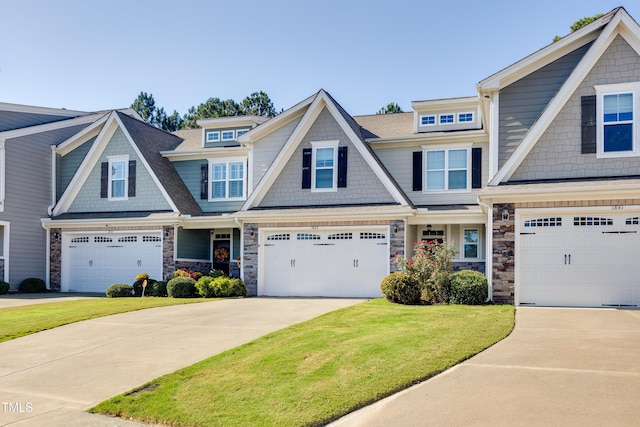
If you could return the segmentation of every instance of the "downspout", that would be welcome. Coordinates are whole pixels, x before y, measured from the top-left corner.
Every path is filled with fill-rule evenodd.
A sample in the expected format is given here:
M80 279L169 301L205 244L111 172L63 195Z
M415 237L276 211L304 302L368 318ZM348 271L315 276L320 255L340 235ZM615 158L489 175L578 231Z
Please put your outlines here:
M239 268L240 272L240 277L244 282L244 233L243 224L241 224L238 218L239 217L234 217L234 220L240 230L240 264Z
M52 178L51 181L51 205L49 205L47 211L49 216L51 217L54 208L56 203L56 197L57 191L56 193L57 181L57 163L56 161L57 147L53 145L50 146L52 152L51 169Z
M50 270L51 248L51 240L50 229L41 221L41 225L47 234L45 238L46 243L45 247L46 251L45 275L46 275L45 281L46 287L49 291L51 289L50 284Z
M477 200L478 204L486 211L487 217L487 222L485 228L485 276L487 277L488 285L488 293L487 302L492 301L493 291L492 283L493 273L492 269L493 251L493 206L483 202L478 195Z

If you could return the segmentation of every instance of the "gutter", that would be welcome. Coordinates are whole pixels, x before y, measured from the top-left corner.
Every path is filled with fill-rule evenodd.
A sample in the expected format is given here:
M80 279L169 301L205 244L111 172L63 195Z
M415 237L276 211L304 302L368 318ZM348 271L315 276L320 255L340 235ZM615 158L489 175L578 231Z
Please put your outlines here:
M493 241L493 206L485 203L477 196L477 203L486 211L487 217L487 222L485 228L485 276L487 277L488 287L488 291L487 302L491 302L493 294L492 277Z

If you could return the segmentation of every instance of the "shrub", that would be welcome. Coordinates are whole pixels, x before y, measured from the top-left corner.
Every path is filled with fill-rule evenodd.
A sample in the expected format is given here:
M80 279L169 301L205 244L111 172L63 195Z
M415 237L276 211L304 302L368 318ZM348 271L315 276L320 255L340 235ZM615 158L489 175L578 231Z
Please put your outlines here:
M202 276L195 285L199 295L206 298L213 297L227 297L246 296L247 294L246 284L240 279L223 276L216 277L206 276Z
M215 278L220 277L225 275L224 271L219 269L213 269L215 270L211 270L209 274L210 277Z
M7 282L1 281L0 282L0 295L6 294L9 292L10 286Z
M47 291L46 287L46 283L42 279L36 278L27 278L20 283L19 288L19 292L30 293L43 293Z
M113 284L107 288L106 293L107 298L127 297L131 297L133 294L133 287L127 284Z
M195 280L189 277L175 277L167 283L167 292L169 297L178 298L188 298L196 296Z
M455 304L482 305L486 302L488 294L488 288L487 279L485 275L479 272L470 270L463 270L450 275L450 303Z
M142 294L143 284L144 280L147 280L147 286L145 292L145 296L152 296L152 291L151 291L153 287L156 282L154 279L150 279L146 278L148 279L137 280L134 282L133 287L134 295L137 296L141 296Z
M151 289L150 290L148 285L147 290L148 291L150 296L159 297L167 297L167 282L163 281L154 281L154 282L151 287Z
M419 304L421 300L421 288L419 283L409 273L402 271L397 271L385 277L381 283L381 291L387 300L394 303L407 304L412 305Z

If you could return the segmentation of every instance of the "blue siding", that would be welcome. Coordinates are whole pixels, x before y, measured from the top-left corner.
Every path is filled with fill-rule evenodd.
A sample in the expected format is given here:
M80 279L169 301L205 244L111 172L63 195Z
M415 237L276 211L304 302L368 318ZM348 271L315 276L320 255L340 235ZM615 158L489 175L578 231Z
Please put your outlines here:
M41 114L37 114L9 111L0 111L0 132L49 123L67 119L76 116L64 116Z
M59 159L58 167L57 188L57 200L61 197L75 174L97 137L94 137L63 157Z
M239 211L245 201L232 201L210 202L206 199L201 199L201 165L209 163L207 160L190 160L188 161L176 161L172 164L184 182L196 201L204 212L213 213L219 212L222 213Z

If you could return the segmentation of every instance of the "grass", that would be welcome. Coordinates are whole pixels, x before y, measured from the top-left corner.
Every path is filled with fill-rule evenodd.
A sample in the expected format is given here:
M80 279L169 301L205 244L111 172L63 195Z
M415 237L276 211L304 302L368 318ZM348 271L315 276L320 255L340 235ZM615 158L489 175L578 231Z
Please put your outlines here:
M276 332L153 381L137 389L99 404L91 411L145 422L184 426L283 426L322 425L350 412L433 376L485 349L509 334L514 325L514 308L510 306L406 306L390 304L382 298L336 311Z
M46 303L0 309L0 342L6 341L71 323L116 314L143 309L207 301L211 300L200 299L150 298L96 298L81 300Z

